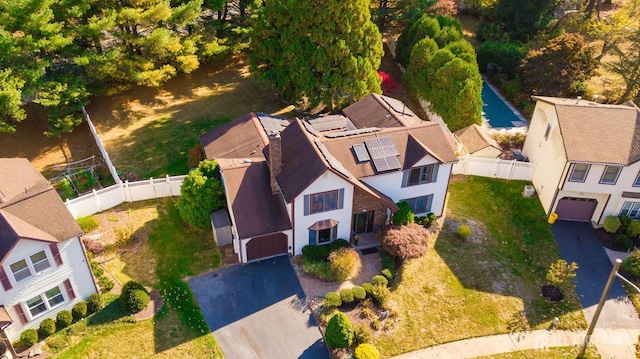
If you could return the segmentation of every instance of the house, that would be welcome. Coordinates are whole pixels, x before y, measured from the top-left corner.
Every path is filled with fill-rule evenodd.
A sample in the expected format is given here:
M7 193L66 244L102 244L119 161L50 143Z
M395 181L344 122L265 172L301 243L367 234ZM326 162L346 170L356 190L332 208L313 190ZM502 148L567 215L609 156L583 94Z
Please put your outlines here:
M458 141L458 153L461 155L468 155L473 157L490 158L495 159L502 153L502 149L498 143L487 133L486 129L476 124L472 124L455 132L455 137Z
M524 155L537 164L532 181L539 198L547 214L557 213L559 219L590 222L597 226L601 225L607 215L624 215L640 219L640 110L632 101L619 105L602 104L580 99L571 99L534 96L536 105L523 150Z
M349 239L356 234L375 232L389 221L400 200L407 200L418 216L430 213L442 215L452 164L457 161L453 140L437 124L422 121L399 101L380 95L372 95L344 109L342 113L303 120L299 119L289 120L261 113L252 113L201 135L201 142L207 159L216 160L219 164L227 202L234 248L241 262L245 263L284 254L299 255L305 245L329 243L339 238Z
M0 295L0 319L2 323L0 335L10 341L17 340L24 329L37 328L44 318L54 318L60 310L71 310L74 303L85 299L91 294L97 292L98 288L93 278L87 257L80 239L82 231L63 203L56 191L49 183L26 159L12 158L0 159L0 281L2 288Z

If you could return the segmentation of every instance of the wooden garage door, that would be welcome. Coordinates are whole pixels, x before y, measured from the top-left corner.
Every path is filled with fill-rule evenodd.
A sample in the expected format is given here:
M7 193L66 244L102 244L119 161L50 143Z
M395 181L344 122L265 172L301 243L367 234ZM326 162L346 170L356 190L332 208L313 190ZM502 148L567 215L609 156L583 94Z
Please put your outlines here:
M271 257L279 255L283 255L288 253L288 239L286 235L282 233L274 234L252 238L246 245L247 261L254 261L259 259Z
M581 221L590 222L597 205L597 199L566 197L565 198L560 199L557 205L556 210L559 219L568 220Z

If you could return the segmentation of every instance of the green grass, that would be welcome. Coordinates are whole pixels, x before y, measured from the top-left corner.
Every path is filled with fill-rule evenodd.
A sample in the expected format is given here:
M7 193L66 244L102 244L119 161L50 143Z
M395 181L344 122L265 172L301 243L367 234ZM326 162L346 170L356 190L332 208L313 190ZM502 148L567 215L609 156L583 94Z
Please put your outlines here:
M96 218L92 216L84 216L86 217L81 217L76 220L79 225L84 233L88 233L95 229L99 226L99 224Z
M111 294L106 296L107 307L102 311L88 318L85 323L74 323L69 330L55 334L68 344L63 350L51 350L55 358L96 358L129 357L180 358L203 357L222 358L221 353L187 284L182 278L201 273L210 269L219 267L221 258L209 231L194 230L183 223L178 213L175 199L168 198L159 200L137 202L131 205L131 216L135 217L137 211L148 211L150 206L157 206L157 218L147 221L142 230L148 233L148 243L140 243L134 255L123 256L124 268L130 277L152 286L161 293L164 306L153 319L134 323L125 311L121 309L115 295ZM147 278L143 273L149 270L148 263L155 263L155 274ZM135 269L139 265L145 269L139 272Z
M400 319L396 329L388 333L383 333L375 339L375 344L386 357L426 347L466 338L548 327L555 316L560 318L557 328L584 328L586 324L575 293L568 293L566 300L560 303L547 302L540 294L540 287L545 281L546 272L550 264L561 257L538 199L523 198L520 193L526 182L497 180L477 177L451 180L449 208L453 213L451 218L462 224L483 222L488 230L487 238L479 243L462 242L451 228L445 227L428 254L403 265L395 282L391 298Z
M530 350L513 352L487 356L479 357L476 359L574 359L579 354L581 347L557 347L555 348L551 348L536 350ZM590 346L582 359L596 359L601 358L594 346Z

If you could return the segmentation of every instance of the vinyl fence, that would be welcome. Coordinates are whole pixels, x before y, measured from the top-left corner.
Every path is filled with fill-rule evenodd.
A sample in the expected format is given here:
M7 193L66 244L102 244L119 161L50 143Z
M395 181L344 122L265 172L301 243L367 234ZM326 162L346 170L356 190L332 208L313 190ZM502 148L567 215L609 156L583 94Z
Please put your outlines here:
M457 174L471 175L512 180L524 180L531 181L535 167L535 163L524 162L520 161L495 159L465 156L459 158L459 162L453 166L452 173Z
M153 179L131 182L128 181L98 190L93 190L92 192L73 199L67 199L65 204L75 219L76 218L86 216L112 208L124 202L132 202L172 196L179 196L182 183L186 175L179 176L166 176L165 178Z

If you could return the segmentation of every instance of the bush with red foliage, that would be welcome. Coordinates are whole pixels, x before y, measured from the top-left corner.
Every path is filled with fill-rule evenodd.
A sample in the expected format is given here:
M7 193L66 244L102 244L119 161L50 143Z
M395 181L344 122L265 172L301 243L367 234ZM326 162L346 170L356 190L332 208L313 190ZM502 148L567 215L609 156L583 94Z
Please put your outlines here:
M392 95L396 94L399 90L399 84L388 74L382 71L377 72L382 80L381 89L382 87L383 94L388 95Z
M427 253L429 247L430 233L423 226L413 223L406 225L392 225L387 227L381 234L381 241L383 249L392 254L398 257L402 260L417 258Z

